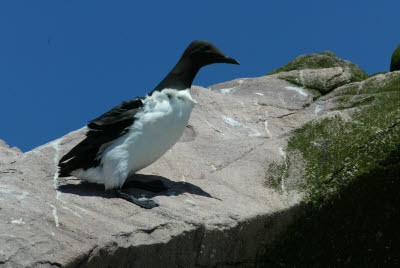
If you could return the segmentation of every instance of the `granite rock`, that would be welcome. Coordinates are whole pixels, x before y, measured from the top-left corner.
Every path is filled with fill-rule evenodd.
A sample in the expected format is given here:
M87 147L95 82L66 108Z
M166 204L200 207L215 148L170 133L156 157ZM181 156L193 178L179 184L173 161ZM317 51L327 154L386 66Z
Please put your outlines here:
M301 213L300 204L303 193L282 184L279 190L266 186L267 166L272 162L286 162L284 145L292 130L316 117L316 113L308 108L312 102L314 95L305 89L294 86L285 81L268 77L239 79L205 88L192 86L192 95L198 102L192 113L187 129L179 142L161 158L150 166L131 176L128 180L145 180L160 179L170 190L156 194L132 188L125 190L140 198L150 198L161 204L157 208L145 210L114 196L112 192L105 192L103 186L82 183L73 177L59 178L57 172L57 164L60 158L84 137L85 127L23 154L2 144L0 174L0 263L6 267L205 267L236 265L253 266L263 254L266 245L271 244ZM321 107L320 116L326 111Z

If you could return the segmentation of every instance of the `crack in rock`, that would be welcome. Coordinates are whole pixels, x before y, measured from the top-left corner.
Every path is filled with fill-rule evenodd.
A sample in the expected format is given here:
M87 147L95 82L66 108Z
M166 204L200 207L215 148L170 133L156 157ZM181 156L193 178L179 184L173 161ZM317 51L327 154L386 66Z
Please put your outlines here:
M260 143L255 145L255 146L250 148L249 150L244 152L243 154L224 165L221 165L217 167L216 171L219 171L227 167L237 161L241 159L250 153L255 149L263 145L264 145L265 142L264 141Z

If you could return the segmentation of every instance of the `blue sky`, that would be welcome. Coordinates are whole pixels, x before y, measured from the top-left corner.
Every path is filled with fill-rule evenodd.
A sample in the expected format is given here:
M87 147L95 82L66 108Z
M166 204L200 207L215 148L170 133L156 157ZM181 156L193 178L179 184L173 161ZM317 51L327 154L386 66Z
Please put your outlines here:
M357 64L369 74L389 70L391 54L400 42L399 0L386 1L231 1L163 1L39 0L35 1L1 0L0 6L0 138L12 145L26 151L62 136L87 124L89 120L93 119L125 100L144 95L155 87L176 63L184 49L193 40L202 39L211 41L224 52L240 61L241 66L217 64L203 68L194 81L195 85L207 86L241 77L257 77L285 64L300 54L329 50L341 57Z

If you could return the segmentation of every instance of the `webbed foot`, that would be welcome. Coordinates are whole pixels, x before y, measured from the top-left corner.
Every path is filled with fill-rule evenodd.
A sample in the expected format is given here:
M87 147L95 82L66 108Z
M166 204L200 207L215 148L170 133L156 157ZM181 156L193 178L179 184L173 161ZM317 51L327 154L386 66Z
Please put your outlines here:
M154 200L140 200L129 194L125 193L124 192L120 190L116 190L116 193L118 197L126 200L139 206L140 207L147 209L151 209L159 206Z

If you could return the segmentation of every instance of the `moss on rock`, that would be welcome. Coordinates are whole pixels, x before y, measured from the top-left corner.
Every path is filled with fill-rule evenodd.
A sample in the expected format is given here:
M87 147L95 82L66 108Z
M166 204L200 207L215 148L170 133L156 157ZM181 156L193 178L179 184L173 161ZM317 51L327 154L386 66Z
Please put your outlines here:
M331 115L305 124L294 132L285 149L288 163L293 163L287 168L277 164L268 178L269 184L279 190L282 178L286 180L292 173L301 175L298 187L307 194L304 204L305 214L278 239L276 244L266 247L263 263L265 267L305 267L346 266L353 267L378 266L382 265L395 266L400 264L398 225L400 215L398 190L400 186L400 72L377 75L360 83L349 84L335 90L322 98L336 100L337 106L331 110ZM329 145L324 142L330 140Z
M366 73L357 65L348 61L343 60L337 57L334 53L329 51L324 51L326 52L321 52L304 55L298 57L287 64L267 74L268 75L276 74L282 72L287 72L295 70L312 69L321 69L337 67L348 68L350 69L351 77L350 82L356 82L364 80L370 76Z
M303 174L301 189L308 193L308 201L315 204L320 204L333 197L355 180L363 176L368 176L373 170L384 169L387 162L398 161L392 158L395 154L400 155L400 73L389 73L384 75L378 75L363 82L361 89L352 84L340 90L332 92L328 97L334 98L338 105L332 110L332 115L316 121L311 121L295 131L293 135L288 141L286 150L288 159L292 158L303 163L303 170L297 173ZM279 179L281 175L277 173L271 184L279 185ZM324 157L324 146L329 156ZM323 145L326 140L330 141L329 145ZM300 152L301 158L297 157Z
M287 81L294 84L298 86L304 87L313 90L318 91L320 95L324 95L330 92L334 89L341 86L351 82L351 78L352 76L349 69L345 69L341 67L333 67L335 68L314 69L296 70L287 72L283 72L272 75L272 77Z
M391 72L395 71L399 71L400 69L400 44L395 50L392 55L391 62L390 70Z
M385 74L388 72L379 72L375 73L369 76L371 77L381 74Z
M366 176L359 177L338 195L320 208L308 207L307 212L292 225L286 233L277 239L277 243L266 248L263 260L264 267L394 267L400 265L400 234L397 229L400 221L400 211L399 207L400 199L398 192L400 185L400 165L387 165L383 164L381 168L375 169ZM395 160L396 156L399 164L399 152L389 158Z

